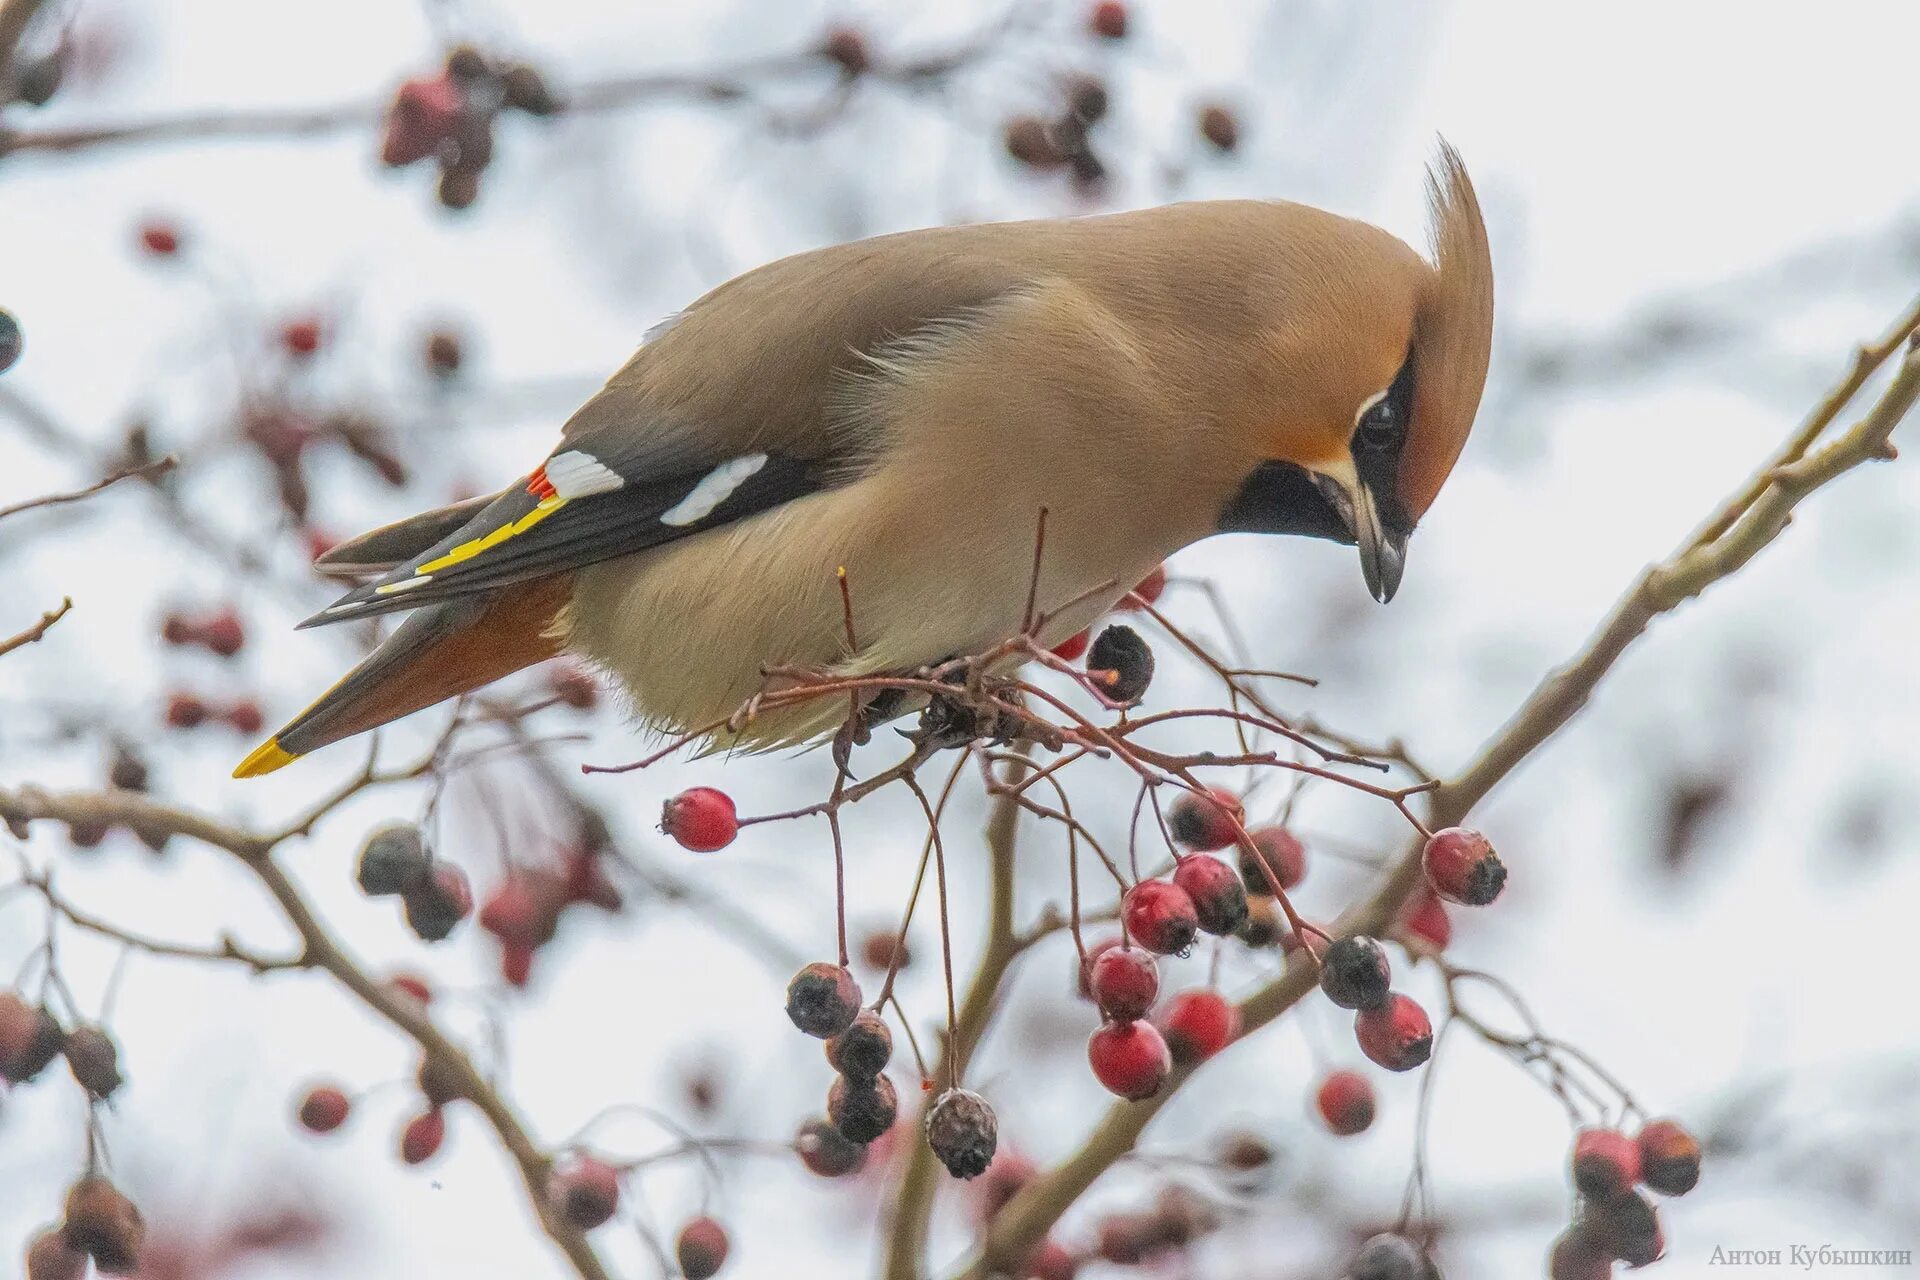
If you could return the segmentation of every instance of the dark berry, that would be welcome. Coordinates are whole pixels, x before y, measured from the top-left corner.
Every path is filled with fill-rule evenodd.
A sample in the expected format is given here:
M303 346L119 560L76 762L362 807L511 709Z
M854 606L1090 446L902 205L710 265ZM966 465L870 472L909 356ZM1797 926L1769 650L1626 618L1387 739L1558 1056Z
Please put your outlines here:
M1383 1005L1388 999L1391 975L1387 955L1379 943L1370 937L1356 935L1335 940L1322 956L1319 984L1324 993L1338 1006L1347 1009L1372 1009Z
M548 1180L548 1199L554 1210L569 1223L582 1230L593 1230L612 1218L617 1209L619 1200L619 1172L609 1164L590 1155L578 1154L556 1167Z
M1008 121L1004 133L1004 145L1009 155L1016 161L1033 169L1053 169L1066 162L1067 156L1050 125L1036 116L1021 116ZM1071 654L1060 654L1070 662L1085 648L1087 641L1084 631L1077 639L1080 647ZM1062 649L1072 644L1071 639Z
M463 344L459 334L443 329L430 332L424 343L423 354L428 370L436 376L442 378L451 378L460 371L464 358Z
M1379 1234L1363 1243L1349 1264L1346 1275L1352 1280L1423 1280L1429 1273L1429 1265L1422 1251L1411 1241L1397 1234Z
M75 1028L66 1035L62 1050L74 1079L95 1099L106 1099L122 1085L123 1079L118 1066L117 1048L104 1030L97 1026L85 1025Z
M1356 1038L1362 1050L1370 1060L1389 1070L1397 1072L1411 1070L1426 1062L1431 1053L1433 1036L1430 1020L1422 1007L1409 997L1395 993L1380 1007L1360 1010L1355 1021Z
M1660 1259L1666 1253L1664 1233L1655 1207L1642 1193L1631 1192L1606 1201L1590 1203L1585 1221L1612 1256L1634 1268L1644 1267Z
M1159 984L1157 966L1152 954L1140 948L1115 946L1091 958L1091 996L1103 1015L1114 1021L1132 1021L1145 1015L1157 997Z
M821 1177L838 1178L858 1171L865 1164L867 1147L849 1140L827 1120L816 1118L803 1123L794 1140L795 1150L808 1170Z
M438 1109L460 1098L464 1091L457 1074L447 1066L429 1054L422 1057L416 1072L416 1083L421 1095L430 1107Z
M13 1084L21 1084L33 1080L60 1054L66 1034L49 1010L42 1007L30 1006L14 992L0 992L0 1077Z
M1238 874L1222 860L1206 856L1190 856L1180 862L1173 876L1173 883L1186 892L1193 902L1199 927L1204 932L1218 936L1230 934L1240 927L1247 914L1247 892Z
M1170 1050L1160 1032L1146 1021L1107 1024L1095 1032L1088 1042L1089 1062L1096 1077L1105 1088L1121 1097L1133 1100L1145 1099L1157 1093L1171 1073L1172 1065Z
M1699 1180L1702 1154L1698 1140L1676 1121L1664 1119L1651 1122L1642 1128L1637 1141L1639 1147L1641 1178L1649 1188L1664 1195L1674 1196L1683 1195L1692 1190Z
M1203 852L1216 851L1237 843L1239 824L1245 812L1238 797L1221 788L1212 788L1204 795L1183 791L1170 808L1168 815L1169 830L1176 841L1190 849Z
M701 1217L688 1222L682 1229L676 1241L676 1256L685 1280L709 1280L721 1270L729 1251L729 1238L723 1227L711 1218Z
M953 1177L970 1180L985 1172L991 1165L997 1148L997 1117L992 1107L978 1094L963 1089L949 1089L940 1096L929 1111L926 1122L926 1134L931 1150Z
M825 1043L829 1063L842 1075L859 1080L871 1080L880 1075L890 1060L893 1048L891 1031L884 1019L874 1011L862 1010L846 1030Z
M145 1229L141 1214L133 1203L102 1176L90 1175L82 1178L69 1189L65 1200L63 1234L68 1246L91 1257L100 1271L110 1274L125 1274L137 1270Z
M1090 682L1107 702L1120 707L1132 706L1141 700L1151 683L1156 663L1152 650L1136 631L1122 623L1106 626L1093 641L1087 654L1086 673Z
M431 873L431 861L424 847L419 828L409 822L381 827L368 837L359 855L356 877L362 891L372 896L404 894L422 885Z
M0 309L0 373L4 373L17 362L23 350L24 338L22 329L17 320L10 312Z
M1428 882L1440 898L1470 906L1487 906L1500 895L1506 880L1505 867L1484 835L1476 831L1454 827L1438 831L1426 842L1423 852L1423 862Z
M795 1026L806 1034L827 1040L849 1028L860 1011L861 995L859 986L848 970L822 961L805 966L794 977L787 988L786 1011Z
M1590 1222L1582 1221L1573 1224L1555 1240L1549 1259L1549 1280L1611 1280L1614 1260L1610 1250Z
M1193 901L1185 891L1170 881L1149 880L1138 882L1123 898L1122 915L1127 931L1140 945L1160 954L1179 954L1190 948L1198 929L1198 917Z
M540 72L527 64L515 64L506 68L499 79L503 105L536 116L548 116L561 111L562 103Z
M424 941L433 942L445 939L472 910L473 904L470 886L465 875L456 865L435 861L426 880L402 895L408 926Z
M60 1227L48 1227L36 1236L28 1248L25 1261L26 1280L84 1280L88 1264L87 1255L70 1245Z
M329 1133L339 1128L349 1116L351 1105L347 1095L337 1087L321 1086L313 1089L302 1099L297 1113L298 1121L302 1127L315 1134Z
M829 1092L827 1106L828 1117L841 1134L850 1141L864 1145L872 1142L891 1129L897 1117L898 1105L897 1091L887 1076L881 1074L870 1081L856 1079L843 1075L836 1078Z
M1609 1200L1625 1194L1641 1179L1640 1146L1617 1129L1587 1128L1576 1135L1571 1157L1571 1168L1574 1184L1581 1194L1595 1200Z
M1233 152L1240 142L1240 128L1238 118L1230 109L1218 104L1208 104L1201 109L1198 119L1198 128L1202 137L1220 152Z

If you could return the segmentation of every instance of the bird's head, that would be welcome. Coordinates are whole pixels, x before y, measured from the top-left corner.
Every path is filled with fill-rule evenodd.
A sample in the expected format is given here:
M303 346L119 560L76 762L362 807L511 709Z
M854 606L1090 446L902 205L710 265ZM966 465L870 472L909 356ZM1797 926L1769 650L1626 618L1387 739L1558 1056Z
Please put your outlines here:
M1450 473L1474 422L1488 367L1494 304L1488 241L1472 185L1456 152L1444 145L1429 177L1432 261L1424 260L1389 235L1344 220L1321 237L1313 273L1297 278L1282 321L1262 333L1263 363L1273 378L1253 419L1258 459L1220 516L1219 529L1321 537L1357 546L1368 589L1382 603L1393 597L1401 579L1408 539Z

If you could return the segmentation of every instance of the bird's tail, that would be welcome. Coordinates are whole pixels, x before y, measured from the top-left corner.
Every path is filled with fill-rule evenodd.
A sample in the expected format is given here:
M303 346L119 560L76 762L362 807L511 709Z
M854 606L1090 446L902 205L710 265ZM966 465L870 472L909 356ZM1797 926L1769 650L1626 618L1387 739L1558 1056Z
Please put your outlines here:
M235 770L234 777L245 778L267 774L320 747L369 730L557 655L560 650L555 623L571 595L572 574L559 574L479 596L459 598L425 606L415 611L369 656L278 733L256 748Z

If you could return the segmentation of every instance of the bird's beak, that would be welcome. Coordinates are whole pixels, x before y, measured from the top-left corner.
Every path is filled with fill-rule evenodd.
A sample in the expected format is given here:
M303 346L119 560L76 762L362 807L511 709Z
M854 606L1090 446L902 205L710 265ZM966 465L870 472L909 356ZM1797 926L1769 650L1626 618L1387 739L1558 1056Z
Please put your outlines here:
M1351 461L1343 459L1337 463L1317 468L1311 474L1316 485L1346 524L1359 552L1363 574L1370 593L1381 603L1389 602L1398 589L1405 568L1406 536L1383 528L1372 492L1358 477Z

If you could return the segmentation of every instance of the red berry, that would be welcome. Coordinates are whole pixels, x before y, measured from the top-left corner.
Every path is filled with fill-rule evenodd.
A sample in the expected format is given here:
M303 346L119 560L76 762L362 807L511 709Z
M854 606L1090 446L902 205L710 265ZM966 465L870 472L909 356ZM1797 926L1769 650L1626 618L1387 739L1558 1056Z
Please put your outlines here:
M1291 892L1303 881L1306 873L1306 851L1299 839L1283 826L1266 826L1249 831L1248 836L1257 856L1250 854L1243 846L1240 852L1241 873L1250 894L1273 894L1273 880L1277 880L1282 891Z
M1112 1021L1132 1021L1145 1015L1157 997L1159 983L1156 963L1151 953L1141 948L1114 945L1091 958L1091 996L1103 1015Z
M1355 1019L1355 1034L1360 1047L1370 1060L1391 1071L1407 1071L1422 1065L1430 1056L1433 1036L1431 1024L1426 1013L1418 1003L1403 994L1394 993L1381 1007L1360 1010Z
M140 242L147 253L157 257L170 257L177 253L180 247L180 234L177 227L170 222L159 220L150 220L142 224L139 233Z
M1213 787L1204 796L1191 792L1182 792L1168 811L1168 825L1174 840L1190 849L1205 852L1220 850L1236 843L1244 810L1238 797L1223 789Z
M729 845L737 836L738 822L734 801L725 793L711 787L694 787L664 802L660 829L687 849L697 852L714 852Z
M1157 603L1167 585L1167 575L1164 565L1156 567L1129 592L1119 603L1117 607L1122 610L1138 610Z
M598 682L590 672L577 665L562 663L551 667L547 674L548 688L559 701L576 710L589 711L597 705L600 691Z
M1055 1240L1049 1238L1041 1242L1028 1257L1020 1272L1022 1280L1074 1280L1078 1273L1078 1263L1073 1254Z
M1081 998L1092 1001L1094 997L1091 983L1093 968L1100 957L1109 951L1124 946L1123 940L1117 936L1110 936L1094 944L1077 963L1077 989Z
M321 1086L313 1089L303 1098L298 1109L298 1120L302 1127L316 1134L330 1133L341 1126L349 1116L351 1102L343 1091L334 1086Z
M1193 901L1184 889L1168 881L1148 880L1137 883L1125 896L1122 905L1122 917L1127 930L1136 942L1150 950L1162 954L1184 953L1191 945L1198 929L1198 917Z
M975 1195L974 1209L979 1225L990 1225L1001 1211L1039 1172L1032 1160L1014 1150L1004 1150L997 1154L984 1173L970 1189Z
M1078 660L1086 651L1090 642L1090 629L1083 629L1058 645L1051 650L1052 654L1064 661L1071 662Z
M230 705L224 713L224 717L229 726L242 735L249 736L259 733L264 725L264 715L258 703L250 698Z
M1385 951L1377 941L1362 934L1336 939L1322 956L1319 983L1322 990L1335 1005L1347 1009L1376 1009L1388 1001L1391 976L1389 962Z
M382 147L382 161L390 166L401 167L432 156L453 133L458 124L463 106L463 95L451 76L409 79L401 85L389 107Z
M1365 1076L1350 1070L1340 1070L1329 1074L1321 1084L1316 1095L1316 1108L1329 1131L1338 1136L1352 1136L1363 1132L1371 1126L1376 1114L1375 1090Z
M1571 1166L1574 1183L1582 1194L1596 1201L1610 1200L1626 1194L1641 1178L1640 1145L1616 1129L1589 1128L1580 1131L1576 1136L1571 1158Z
M1117 40L1124 39L1128 33L1129 12L1123 0L1101 0L1091 8L1088 23L1090 31L1095 35L1104 39Z
M1209 856L1190 856L1180 862L1173 876L1173 883L1187 893L1194 905L1199 928L1210 934L1222 936L1235 932L1247 915L1247 892L1237 872L1223 861Z
M1641 1129L1637 1142L1640 1154L1642 1180L1651 1189L1664 1195L1684 1195L1696 1185L1699 1179L1702 1153L1697 1139L1675 1120L1663 1119L1651 1122Z
M1613 1273L1613 1257L1603 1241L1587 1222L1576 1222L1556 1239L1549 1260L1549 1280L1610 1280Z
M830 1122L815 1117L802 1125L795 1139L794 1148L809 1171L821 1177L836 1178L858 1171L867 1159L867 1148L848 1139Z
M505 943L513 943L533 948L543 945L552 939L556 930L559 912L564 900L565 887L554 875L531 871L516 871L509 874L484 902L477 918L481 927Z
M320 348L323 334L321 323L317 318L304 317L287 322L281 329L280 338L282 344L289 354L299 357L311 356Z
M1441 899L1430 890L1423 889L1413 900L1403 914L1400 923L1400 930L1404 939L1422 944L1434 951L1444 950L1452 938L1452 922Z
M619 1172L610 1165L590 1155L578 1154L555 1168L549 1179L548 1198L553 1210L580 1230L592 1230L612 1218L618 1207L619 1195Z
M209 712L206 703L196 696L188 693L175 693L169 696L166 712L166 721L172 727L180 729L191 729L205 722Z
M194 643L200 634L199 628L192 619L181 613L171 612L164 616L162 623L162 637L168 645L181 646Z
M883 930L867 934L860 947L861 958L867 966L884 972L890 969L902 970L908 967L910 960L909 950L893 930Z
M1436 832L1425 844L1423 860L1428 882L1439 896L1450 901L1472 906L1487 906L1500 895L1506 880L1506 869L1485 836L1476 831L1455 827Z
M400 973L389 976L387 984L395 991L426 1006L431 1004L433 995L432 990L426 980L417 975L409 973Z
M1158 1021L1173 1060L1184 1066L1207 1060L1225 1048L1239 1033L1240 1015L1236 1006L1211 989L1197 989L1178 994L1171 1000Z
M523 989L528 985L537 949L532 945L521 942L503 942L501 947L500 966L502 978L507 984L518 989Z
M227 608L203 620L197 629L197 633L193 638L210 651L221 657L232 657L242 649L246 638L243 623L235 610Z
M1111 1092L1131 1100L1145 1099L1157 1093L1173 1069L1170 1051L1161 1033L1146 1021L1107 1024L1096 1031L1088 1042L1088 1059L1096 1078Z
M786 1011L793 1024L806 1034L827 1040L850 1028L860 1010L861 996L859 985L847 969L821 961L806 966L795 975L787 988Z
M403 1129L400 1148L402 1159L409 1165L418 1165L433 1157L440 1150L445 1134L444 1112L438 1107L430 1107L428 1110L412 1118Z
M863 74L870 67L871 57L865 37L857 30L843 27L831 30L821 44L821 55L839 66L843 74L850 78Z
M688 1222L680 1232L676 1245L676 1255L685 1280L708 1280L720 1271L728 1255L729 1239L723 1227L711 1218L701 1217Z
M45 1228L30 1244L25 1260L26 1280L84 1280L88 1264L87 1255L69 1244L60 1227Z

